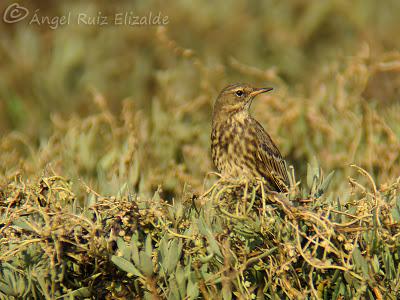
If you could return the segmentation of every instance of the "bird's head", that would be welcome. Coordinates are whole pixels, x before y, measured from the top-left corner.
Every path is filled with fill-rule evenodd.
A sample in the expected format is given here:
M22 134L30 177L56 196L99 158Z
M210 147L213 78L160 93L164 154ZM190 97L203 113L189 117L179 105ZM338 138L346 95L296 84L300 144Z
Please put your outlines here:
M244 111L248 111L251 105L253 99L258 95L272 90L272 88L256 88L251 86L247 84L233 84L224 88L219 95L214 105L214 118L219 117L226 117L236 113Z

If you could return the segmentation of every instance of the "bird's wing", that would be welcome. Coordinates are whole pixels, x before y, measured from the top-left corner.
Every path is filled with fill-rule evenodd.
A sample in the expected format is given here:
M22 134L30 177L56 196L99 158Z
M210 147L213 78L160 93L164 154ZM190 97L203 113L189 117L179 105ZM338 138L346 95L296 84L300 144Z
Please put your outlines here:
M275 184L277 188L283 192L285 192L289 186L289 180L286 168L285 162L279 150L269 135L264 129L260 123L253 119L254 125L256 132L258 145L257 150L257 154L258 158L261 163L260 170L259 170L261 174L265 174L265 177L271 180Z

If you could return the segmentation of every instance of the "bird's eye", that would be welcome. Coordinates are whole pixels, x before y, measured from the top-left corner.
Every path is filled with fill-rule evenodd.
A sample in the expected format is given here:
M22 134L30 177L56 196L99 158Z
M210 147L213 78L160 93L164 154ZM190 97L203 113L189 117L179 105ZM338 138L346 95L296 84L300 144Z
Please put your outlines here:
M242 90L239 90L235 92L236 96L241 97L245 94L244 93Z

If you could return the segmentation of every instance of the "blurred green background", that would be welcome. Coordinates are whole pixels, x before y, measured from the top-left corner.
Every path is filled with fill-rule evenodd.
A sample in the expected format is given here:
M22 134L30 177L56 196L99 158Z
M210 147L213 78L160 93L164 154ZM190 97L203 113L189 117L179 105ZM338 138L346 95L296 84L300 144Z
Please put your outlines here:
M354 175L349 164L358 164L372 174L379 184L390 183L400 172L400 38L400 0L312 1L183 1L19 1L29 12L25 19L11 24L4 21L4 14L13 1L1 1L0 8L3 18L0 22L0 172L3 182L16 175L38 176L48 168L68 178L81 178L102 193L115 193L125 183L139 192L153 192L161 183L165 197L173 196L189 183L196 191L202 190L204 176L213 169L209 153L209 136L213 101L224 86L237 81L275 88L274 92L255 101L252 111L275 140L300 179L304 176L307 163L315 156L324 170L337 170L333 189L340 192L348 184L346 178ZM122 13L140 17L147 16L151 13L169 17L167 24L161 26L114 24L115 14ZM98 24L105 19L97 19L93 25L77 23L78 14L107 17L107 25ZM70 25L46 24L63 16L70 16ZM41 23L32 22L35 13Z

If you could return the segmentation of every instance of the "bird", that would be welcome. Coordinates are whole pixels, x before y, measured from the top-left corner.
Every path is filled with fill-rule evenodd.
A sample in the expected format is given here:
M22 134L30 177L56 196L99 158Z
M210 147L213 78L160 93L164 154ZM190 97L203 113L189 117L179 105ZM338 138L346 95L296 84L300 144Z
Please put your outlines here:
M271 91L273 88L257 88L248 84L236 83L226 87L221 91L214 104L212 118L211 147L211 154L213 162L219 173L226 178L244 178L248 180L264 179L265 185L268 190L272 192L288 192L289 182L285 160L283 158L278 148L261 124L251 116L249 110L253 100L257 95Z

